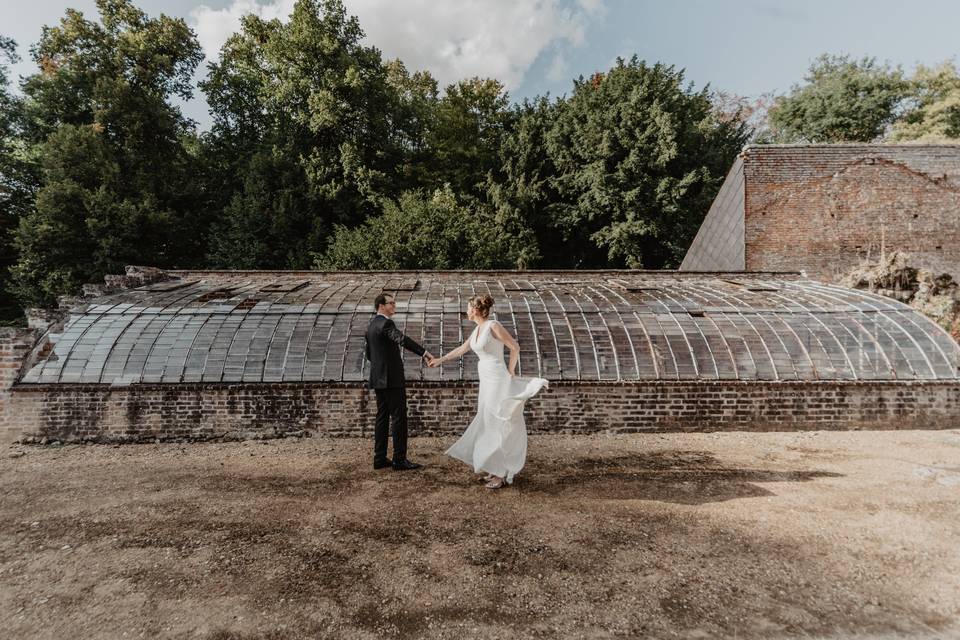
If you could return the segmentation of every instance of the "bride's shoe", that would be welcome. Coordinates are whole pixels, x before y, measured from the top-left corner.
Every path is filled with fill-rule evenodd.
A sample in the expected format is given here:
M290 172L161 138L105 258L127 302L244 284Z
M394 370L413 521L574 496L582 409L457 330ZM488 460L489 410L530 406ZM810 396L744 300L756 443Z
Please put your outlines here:
M492 476L492 479L484 485L488 489L494 490L504 487L504 479L496 476Z

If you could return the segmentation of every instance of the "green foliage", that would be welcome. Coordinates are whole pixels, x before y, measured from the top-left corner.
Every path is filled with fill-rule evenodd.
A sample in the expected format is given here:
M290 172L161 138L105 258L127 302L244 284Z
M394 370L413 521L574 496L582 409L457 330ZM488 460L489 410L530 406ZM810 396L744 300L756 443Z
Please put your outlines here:
M33 145L42 170L35 208L21 218L14 236L19 260L13 269L14 289L24 303L50 303L59 294L77 292L81 283L95 281L129 263L146 263L164 267L195 265L205 242L205 218L193 211L197 203L196 164L184 143L192 126L169 101L174 96L189 97L193 72L201 57L199 44L183 20L165 17L150 20L128 0L97 0L101 23L86 20L79 12L70 9L57 27L45 28L40 42L31 51L41 70L23 83L28 124L23 135Z
M15 299L8 291L10 285L8 270L16 260L16 252L10 237L19 220L31 207L35 193L36 169L23 142L22 133L25 122L23 100L8 91L8 68L5 64L18 61L15 42L11 39L0 36L0 322L9 322L22 314Z
M707 87L699 91L684 85L683 72L662 64L650 66L634 57L630 61L618 60L616 66L607 73L576 81L572 97L559 109L544 141L555 172L551 179L550 224L564 237L566 249L563 267L634 267L659 268L677 265L698 228L731 163L749 134L742 121L717 118Z
M433 174L433 150L428 139L436 126L437 105L439 93L437 82L428 71L418 71L411 74L402 61L396 59L385 63L387 82L394 93L395 104L392 119L398 146L402 159L397 171L398 188L405 190L437 186L437 180Z
M308 268L310 263L305 263L314 247L321 246L327 230L318 224L324 223L324 218L313 213L314 203L309 196L306 176L295 160L285 155L265 150L254 154L244 172L245 182L233 197L211 234L211 260L214 265L237 269L284 268Z
M533 241L532 237L516 237L499 226L490 208L477 200L460 201L448 186L427 197L420 192L404 192L396 203L390 201L384 202L384 214L369 219L361 226L351 229L341 226L337 228L325 253L316 257L315 268L326 270L357 269L399 270L404 269L463 269L516 268L520 259Z
M942 142L954 142L960 139L960 75L955 64L949 61L931 68L920 65L911 79L913 107L894 123L890 137L891 141L913 141L933 143Z
M218 265L248 264L262 268L303 268L309 264L311 251L322 249L322 241L336 223L356 225L375 212L381 195L396 192L401 180L395 168L401 164L404 144L416 145L416 132L400 131L393 125L400 101L377 49L361 45L363 33L355 17L347 15L341 0L298 0L288 23L268 22L251 15L244 17L241 30L224 44L219 62L210 65L210 76L202 85L215 116L214 131L230 174L222 177L223 194L240 193L230 199L219 228L230 236L213 240L211 259ZM263 241L260 230L272 230L269 240L278 247L248 255L246 247Z
M96 202L104 199L110 184L120 177L119 169L101 135L90 126L63 125L42 147L44 186L38 194L34 208L19 220L15 241L19 259L12 269L15 293L27 306L55 306L57 295L79 291L83 283L95 281L109 265L97 264L96 243L87 225Z
M559 266L569 264L571 254L561 229L555 223L556 210L560 204L560 198L554 186L557 172L547 148L546 137L555 125L559 114L565 107L565 101L552 102L546 96L530 101L526 101L516 109L516 124L502 140L499 155L499 170L488 178L487 190L489 199L496 208L498 223L516 235L532 234L536 241L519 261L526 266Z
M774 141L789 142L833 143L854 141L871 142L880 138L897 117L904 100L909 96L911 87L900 69L877 63L873 57L854 60L847 56L834 56L822 55L813 62L805 79L806 84L794 86L789 95L779 97L769 113L770 121L775 130Z
M29 184L24 184L24 171L20 135L24 117L22 100L8 91L8 68L4 62L17 62L16 44L13 40L0 36L0 215L4 221L16 216L15 211L21 208L17 201L29 188Z
M478 195L482 193L488 174L499 168L498 155L502 140L509 131L515 115L509 108L509 98L502 84L495 80L474 77L448 86L444 95L436 105L432 128L429 133L433 181L439 185L449 184L459 193Z
M41 72L26 79L22 90L30 99L28 105L36 139L42 140L61 124L101 124L109 136L118 138L117 142L169 145L184 127L181 114L165 101L173 95L188 100L192 94L192 74L203 57L198 42L184 21L166 16L151 20L128 0L96 0L101 22L88 21L79 11L68 9L58 27L44 27L40 42L30 51Z

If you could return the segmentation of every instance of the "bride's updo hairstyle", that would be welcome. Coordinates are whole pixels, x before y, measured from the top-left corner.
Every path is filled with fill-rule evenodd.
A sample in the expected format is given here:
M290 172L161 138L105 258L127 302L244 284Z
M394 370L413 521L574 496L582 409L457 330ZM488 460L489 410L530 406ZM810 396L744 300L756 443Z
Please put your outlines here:
M488 318L490 310L494 303L493 298L487 294L473 295L469 300L469 304L483 317Z

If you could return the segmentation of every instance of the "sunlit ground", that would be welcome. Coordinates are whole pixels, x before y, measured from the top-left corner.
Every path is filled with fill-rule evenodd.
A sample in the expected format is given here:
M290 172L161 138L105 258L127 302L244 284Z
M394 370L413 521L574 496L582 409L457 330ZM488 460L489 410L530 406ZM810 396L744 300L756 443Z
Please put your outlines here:
M472 638L583 637L746 638L955 637L960 631L960 431L755 433L532 437L527 465L511 488L487 491L464 466L441 455L453 438L413 438L410 457L427 465L420 472L373 471L370 440L314 439L215 444L37 447L11 447L0 457L0 625L6 638Z

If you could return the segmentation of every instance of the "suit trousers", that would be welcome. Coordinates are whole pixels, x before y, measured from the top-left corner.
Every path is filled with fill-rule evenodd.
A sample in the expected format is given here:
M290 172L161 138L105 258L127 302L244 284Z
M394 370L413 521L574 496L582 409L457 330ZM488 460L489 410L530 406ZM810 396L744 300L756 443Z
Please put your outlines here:
M380 461L387 460L388 436L390 423L392 423L393 443L393 461L406 461L407 449L407 415L406 390L402 386L397 388L375 389L377 404L377 410L375 424L374 461Z

